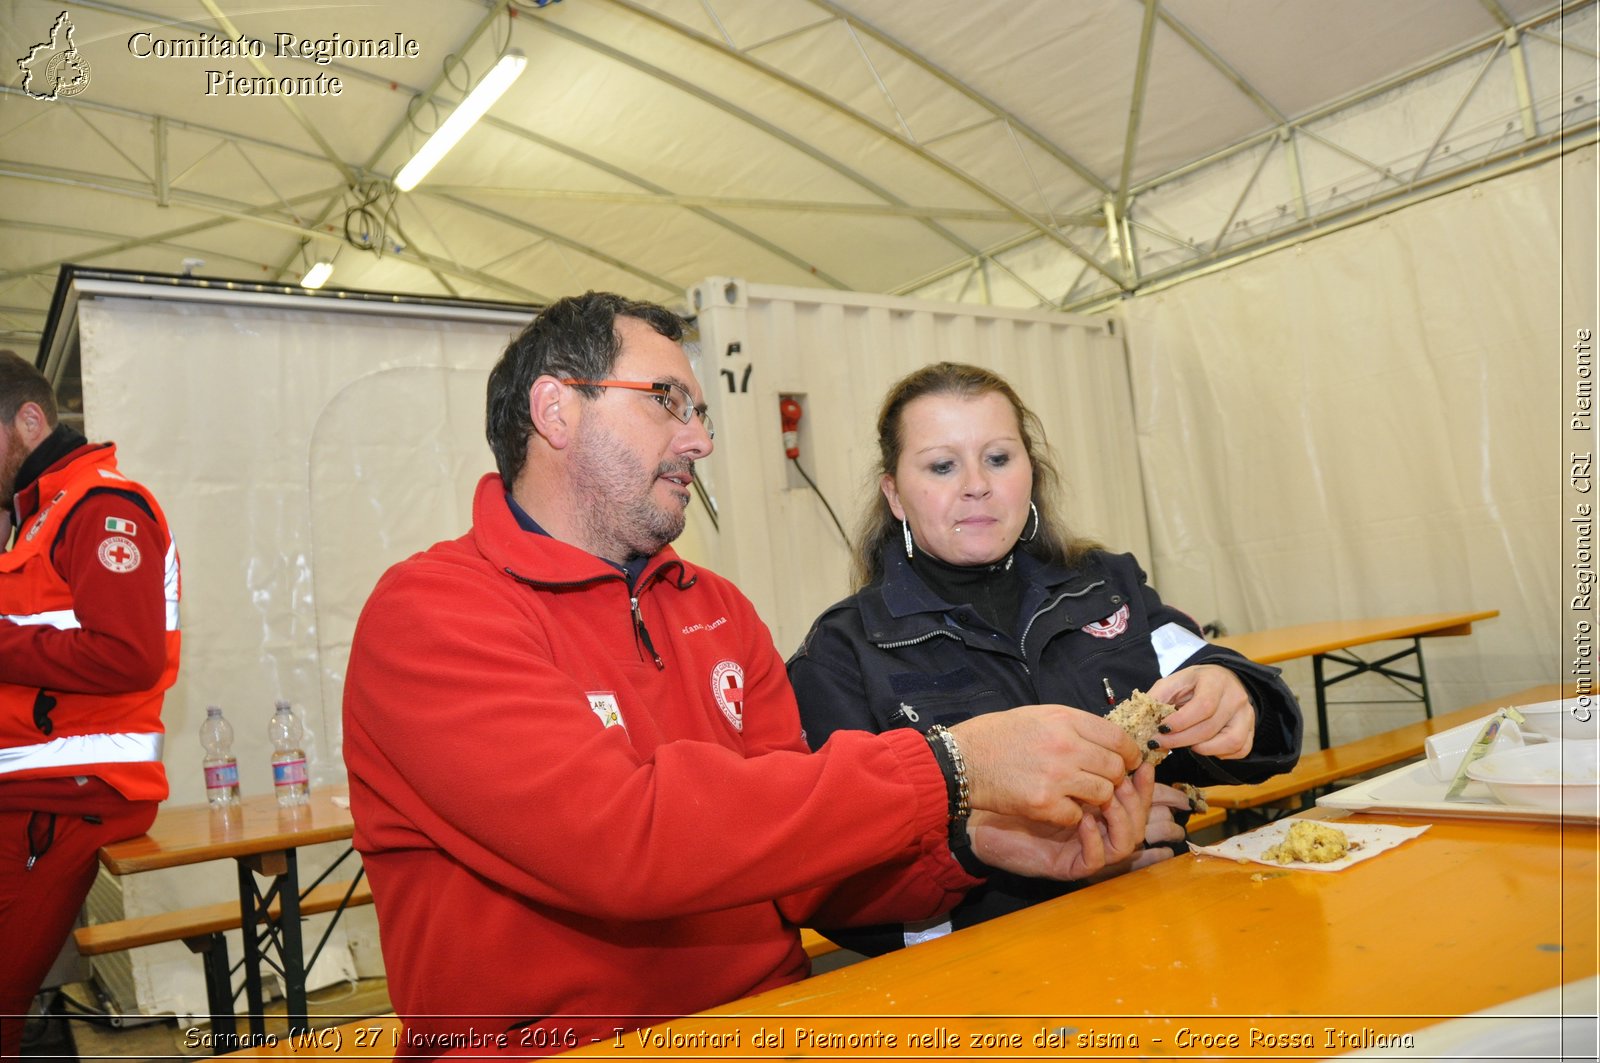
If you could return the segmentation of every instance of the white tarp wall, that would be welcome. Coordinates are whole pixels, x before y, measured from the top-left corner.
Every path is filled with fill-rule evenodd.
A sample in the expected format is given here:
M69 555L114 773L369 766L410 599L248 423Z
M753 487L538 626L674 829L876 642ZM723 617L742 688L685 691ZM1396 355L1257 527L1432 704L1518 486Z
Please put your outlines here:
M183 659L177 684L165 700L166 760L174 803L203 801L198 730L208 704L221 705L234 726L242 789L248 795L271 791L267 723L275 698L288 699L303 716L313 787L343 785L341 699L343 671L355 620L376 578L392 563L469 527L471 485L494 464L482 436L486 372L528 314L428 307L420 311L308 298L274 299L147 285L134 298L84 297L79 306L87 435L117 442L123 470L151 487L168 514L183 562ZM205 1013L201 964L182 946L174 943L129 952L139 1007L146 1012ZM224 862L122 878L124 908L130 916L236 897L233 863ZM311 987L382 969L370 908L348 912L310 978ZM331 844L301 853L302 884L344 849ZM306 925L308 955L328 918ZM229 954L242 955L236 933Z
M876 412L891 383L918 367L945 359L982 365L1005 376L1042 419L1066 486L1065 518L1075 531L1145 557L1148 543L1124 351L1108 319L937 303L893 297L760 285L719 278L697 285L689 295L701 328L700 372L719 430L709 479L720 503L720 531L711 535L713 566L736 582L755 603L785 656L797 648L817 614L849 593L849 553L823 504L786 458L781 437L780 395L799 395L803 406L800 460L852 537L869 498L876 492Z
M1596 152L1592 146L1542 166L1412 206L1375 221L1121 304L1130 353L1157 584L1171 599L1224 619L1232 632L1321 620L1492 608L1502 612L1466 637L1423 642L1436 708L1450 709L1537 683L1568 679L1562 621L1572 578L1563 559L1563 494L1570 470L1564 433L1571 400L1561 385L1576 330L1594 327ZM1337 709L1330 715L1336 740L1382 729L1415 717L1415 706ZM1383 685L1362 679L1334 689L1333 698L1385 697ZM1309 667L1302 662L1287 669L1309 706Z

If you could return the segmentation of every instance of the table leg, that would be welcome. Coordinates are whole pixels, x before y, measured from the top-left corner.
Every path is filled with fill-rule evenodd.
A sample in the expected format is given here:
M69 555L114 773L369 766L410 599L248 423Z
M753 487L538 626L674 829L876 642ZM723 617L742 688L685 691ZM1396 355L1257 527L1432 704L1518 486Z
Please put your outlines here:
M1324 654L1315 654L1313 658L1314 686L1319 734L1320 748L1326 750L1330 745L1329 727L1327 712L1326 687L1324 676Z
M233 1044L236 1031L236 1020L233 1010L233 996L226 938L219 932L196 938L186 939L185 944L191 951L202 955L212 1032L217 1035L212 1054L217 1055L233 1050L227 1046Z
M1413 638L1413 644L1416 661L1417 673L1426 718L1432 719L1431 698L1425 672L1421 647L1420 638Z
M280 957L285 985L285 1002L290 1035L309 1031L306 995L306 972L304 967L297 866L297 850L287 851L287 866L279 892L281 908L280 931Z
M1381 676L1400 688L1408 697L1404 700L1421 701L1426 718L1432 718L1431 695L1428 687L1419 637L1412 637L1410 647L1374 661L1367 661L1351 652L1344 654L1331 652L1313 655L1314 684L1321 749L1329 749L1327 687L1369 673ZM1409 658L1415 658L1416 674L1409 674L1389 666ZM1326 675L1324 666L1327 659L1346 666L1347 670L1331 677ZM1358 701L1339 702L1343 704L1373 703ZM1400 699L1377 699L1377 704ZM1416 686L1414 691L1407 683Z
M284 981L286 1015L290 1034L309 1031L299 898L297 850L289 849L239 858L241 909L243 919L246 987L250 1009L252 1034L264 1034L262 965L273 963L263 950L263 942L270 942L278 957L274 966ZM271 886L264 892L257 890L253 876L258 873L271 879ZM274 900L279 904L279 914L274 918L271 911Z
M265 1033L264 1002L261 981L261 954L257 929L258 914L256 889L252 870L244 859L240 859L237 864L241 913L245 986L251 1033L257 1039L251 1043L259 1043Z

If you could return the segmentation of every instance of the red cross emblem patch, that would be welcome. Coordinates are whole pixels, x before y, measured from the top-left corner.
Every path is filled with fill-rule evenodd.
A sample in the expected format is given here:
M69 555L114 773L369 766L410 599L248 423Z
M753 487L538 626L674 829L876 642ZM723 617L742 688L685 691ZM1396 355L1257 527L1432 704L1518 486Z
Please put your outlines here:
M141 558L140 551L133 541L123 536L109 536L98 546L98 557L103 566L115 573L125 573L133 571L139 566Z
M1122 634L1128 627L1130 616L1129 606L1125 603L1113 614L1101 620L1083 626L1083 631L1097 638L1108 639L1114 638Z
M728 721L736 731L742 732L743 720L743 704L745 692L744 675L741 665L733 661L723 660L714 665L711 676L711 686L714 699Z

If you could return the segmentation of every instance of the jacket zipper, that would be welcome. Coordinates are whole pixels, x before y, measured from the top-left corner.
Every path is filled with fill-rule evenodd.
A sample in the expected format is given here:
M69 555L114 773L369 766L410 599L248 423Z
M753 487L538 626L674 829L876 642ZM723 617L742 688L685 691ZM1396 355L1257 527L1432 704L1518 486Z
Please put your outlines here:
M1025 660L1026 654L1026 640L1035 621L1041 616L1054 608L1067 598L1081 597L1104 585L1105 580L1099 580L1078 591L1064 592L1044 605L1031 616L1024 628L1019 641L1019 649Z
M658 670L664 670L664 662L655 649L647 629L642 618L638 596L630 596L630 606L637 640L641 640L644 648L648 651Z
M630 613L636 639L636 645L648 652L658 670L665 670L664 662L657 651L642 618L638 594L629 591ZM578 587L616 579L625 579L621 574L615 576L605 575L582 580L561 582L551 581L538 581L522 576L509 567L504 567L506 574L530 587L561 588ZM649 584L641 584L638 590L641 594ZM651 581L662 571L658 569Z
M945 637L960 640L959 636L940 630L934 630L914 638L895 642L883 643L874 643L880 649L897 649L921 643L936 637Z

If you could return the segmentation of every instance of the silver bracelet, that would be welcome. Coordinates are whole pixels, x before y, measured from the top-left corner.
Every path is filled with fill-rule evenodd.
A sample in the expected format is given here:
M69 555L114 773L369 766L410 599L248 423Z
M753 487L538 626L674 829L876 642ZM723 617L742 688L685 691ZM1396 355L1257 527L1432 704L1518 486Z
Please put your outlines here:
M951 815L951 819L964 819L970 815L970 787L966 764L953 734L942 725L935 725L927 732L931 736L936 736L941 740L954 768L957 793L956 798L956 806Z

